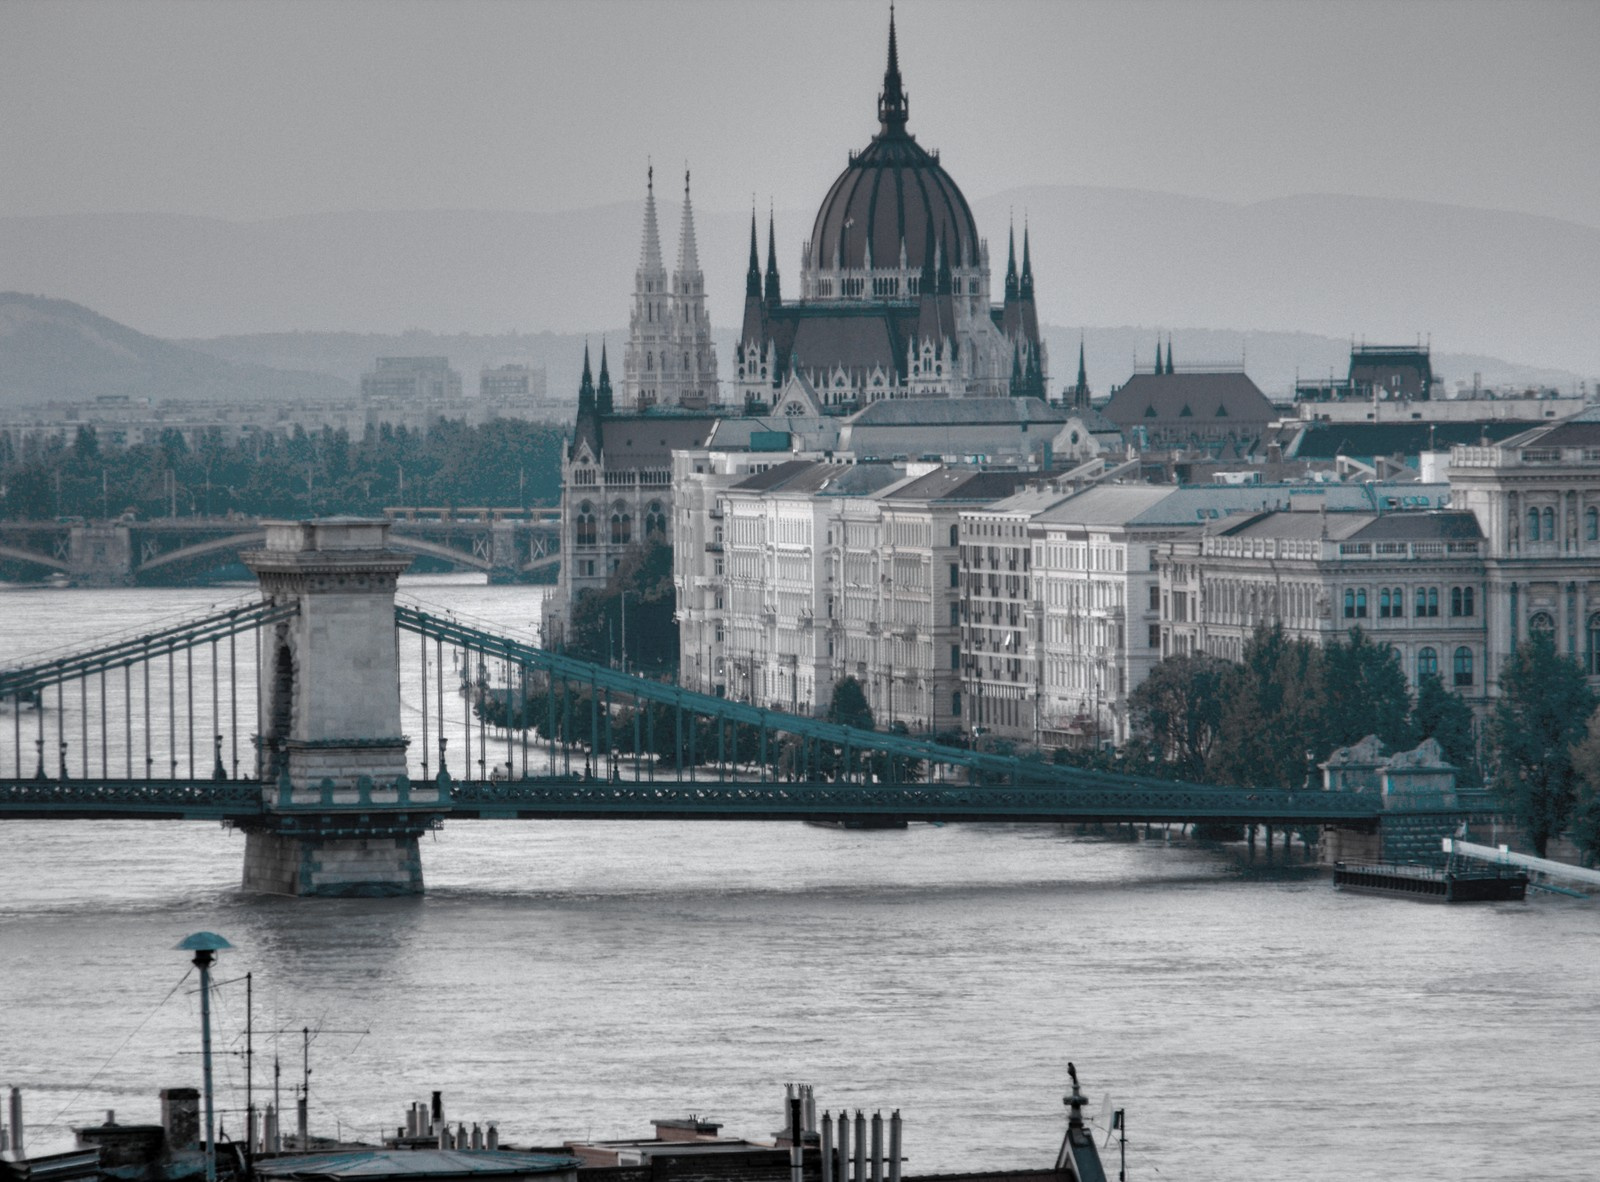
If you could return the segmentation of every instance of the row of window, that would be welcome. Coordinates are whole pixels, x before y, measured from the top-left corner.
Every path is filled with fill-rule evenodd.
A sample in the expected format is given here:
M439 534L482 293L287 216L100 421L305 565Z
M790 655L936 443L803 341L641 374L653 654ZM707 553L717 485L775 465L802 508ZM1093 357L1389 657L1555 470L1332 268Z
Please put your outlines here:
M1406 597L1403 587L1383 587L1376 593L1377 619L1403 619L1406 614ZM1414 596L1412 613L1415 618L1437 618L1440 614L1440 587L1416 587ZM1476 588L1472 586L1457 586L1450 588L1449 604L1451 617L1473 617L1476 613ZM1369 616L1369 594L1366 588L1347 588L1344 593L1343 616L1347 619L1363 619Z
M1526 516L1527 525L1526 530L1528 541L1554 541L1558 538L1554 506L1529 507ZM1600 508L1590 507L1584 511L1584 528L1586 541L1600 541Z

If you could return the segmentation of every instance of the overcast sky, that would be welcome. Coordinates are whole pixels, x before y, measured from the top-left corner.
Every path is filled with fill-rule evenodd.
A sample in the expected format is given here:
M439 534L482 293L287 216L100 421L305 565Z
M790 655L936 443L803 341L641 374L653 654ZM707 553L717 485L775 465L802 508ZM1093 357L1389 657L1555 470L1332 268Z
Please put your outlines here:
M647 156L674 177L686 159L694 170L696 203L711 208L814 206L854 149L871 136L883 66L887 5L877 0L582 2L487 0L208 3L201 0L0 0L0 215L95 211L181 212L244 219L349 209L559 209L638 199ZM1543 214L1600 227L1600 2L1347 1L1326 3L901 0L897 22L913 132L942 157L971 199L1034 183L1143 188L1244 202L1312 191L1409 198Z

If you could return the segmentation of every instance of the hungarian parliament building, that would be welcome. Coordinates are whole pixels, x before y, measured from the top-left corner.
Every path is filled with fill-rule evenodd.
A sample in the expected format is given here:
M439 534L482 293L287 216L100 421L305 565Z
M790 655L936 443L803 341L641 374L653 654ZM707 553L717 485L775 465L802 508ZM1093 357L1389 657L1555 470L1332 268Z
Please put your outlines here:
M1171 349L1095 406L1079 349L1075 379L1052 392L1036 306L1029 232L1009 233L999 300L991 284L990 250L958 185L912 134L892 15L876 131L823 197L787 300L771 225L752 223L741 327L725 386L720 384L686 174L676 267L665 269L651 173L627 339L615 388L608 351L585 361L576 422L563 456L561 582L546 604L545 643L560 644L579 596L604 587L631 548L658 540L672 546L683 685L801 714L823 712L839 679L858 679L879 722L922 734L979 733L1044 748L1119 743L1129 736L1128 695L1163 657L1199 651L1236 659L1257 624L1279 622L1290 634L1328 643L1358 626L1396 651L1414 687L1434 675L1483 715L1516 640L1542 629L1593 677L1600 677L1600 412L1574 397L1467 404L1439 399L1425 349L1353 350L1350 382L1320 387L1289 413L1274 407L1243 373L1175 366Z

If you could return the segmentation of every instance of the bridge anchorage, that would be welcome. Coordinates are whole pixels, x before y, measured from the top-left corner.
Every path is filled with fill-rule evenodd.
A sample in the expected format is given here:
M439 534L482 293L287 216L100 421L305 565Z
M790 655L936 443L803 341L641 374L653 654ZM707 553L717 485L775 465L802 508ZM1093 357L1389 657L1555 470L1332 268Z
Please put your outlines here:
M1198 822L1336 827L1350 838L1402 830L1434 844L1460 821L1458 802L1404 811L1372 792L1235 789L1091 772L949 746L908 735L860 731L754 703L709 696L575 659L414 604L396 602L397 579L411 558L394 547L387 520L337 519L263 523L262 545L242 556L260 582L261 598L191 620L0 674L0 817L203 819L223 821L246 834L243 886L250 890L315 896L415 894L424 889L419 837L445 820L562 818L829 821Z

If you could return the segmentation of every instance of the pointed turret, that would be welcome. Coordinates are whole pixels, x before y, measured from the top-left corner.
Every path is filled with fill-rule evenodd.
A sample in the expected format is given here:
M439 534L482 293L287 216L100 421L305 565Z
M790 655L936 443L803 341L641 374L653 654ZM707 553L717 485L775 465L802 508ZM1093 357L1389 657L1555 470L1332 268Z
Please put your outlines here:
M762 280L757 242L757 229L756 214L753 207L751 220L749 260L747 270L746 299L760 299L762 292Z
M630 318L630 332L623 359L622 400L625 408L631 411L644 409L658 402L665 393L670 400L671 390L663 391L664 361L669 346L670 302L667 271L663 265L651 166L647 171L647 188L640 262L636 274L636 286Z
M1008 265L1005 277L1005 301L1008 305L1019 297L1019 283L1014 236L1014 226L1008 229Z
M578 400L578 405L572 449L575 455L579 446L586 443L592 456L598 457L601 446L601 432L591 368L589 347L585 343L584 362Z
M638 281L653 277L659 272L664 280L665 274L661 251L655 202L653 192L653 165L647 169L647 194L640 264L638 270Z
M781 303L781 294L778 265L776 259L775 232L775 218L769 210L769 240L767 250L767 261L765 277L765 298L770 305L776 306Z
M1077 379L1068 399L1069 404L1075 409L1083 410L1088 408L1090 404L1090 393L1086 373L1084 342L1080 335L1080 352Z
M607 351L603 340L598 385L595 394L596 411L601 415L611 415L614 411L613 390L608 370Z
M904 135L908 116L908 99L905 93L899 68L893 6L891 4L887 61L883 89L879 96L878 107L881 135Z
M1175 371L1173 361L1171 334L1169 333L1167 343L1166 364L1165 373L1174 375Z
M700 272L690 193L690 173L686 168L685 175L683 212L680 234L678 261L676 271L681 276Z
M684 181L684 199L677 266L672 279L672 299L668 317L669 331L668 351L663 358L662 403L700 409L717 400L716 362L705 303L704 280L699 263L692 208L689 171L686 167Z
M1161 341L1158 337L1154 367L1154 373L1159 375L1165 372L1163 366Z
M595 407L595 390L592 376L589 347L586 342L584 353L584 359L578 401L580 415L586 409L593 411Z
M1033 278L1031 263L1028 226L1025 221L1023 260L1019 288L1021 298L1030 301L1033 297Z

